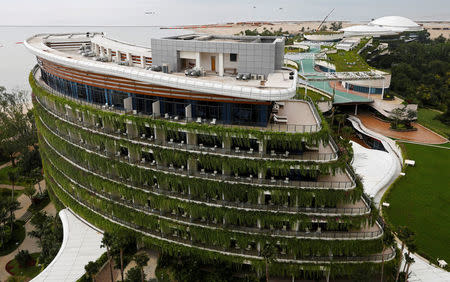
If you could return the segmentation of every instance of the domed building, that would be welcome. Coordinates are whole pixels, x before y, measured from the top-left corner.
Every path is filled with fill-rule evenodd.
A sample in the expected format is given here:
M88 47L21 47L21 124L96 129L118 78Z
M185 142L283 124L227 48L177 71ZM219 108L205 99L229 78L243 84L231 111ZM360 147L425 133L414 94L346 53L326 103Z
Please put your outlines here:
M413 21L407 18L398 16L386 16L374 20L370 22L366 25L356 25L348 27L341 29L344 33L344 37L357 36L379 36L392 35L404 32L411 32L420 31L424 29L419 25Z

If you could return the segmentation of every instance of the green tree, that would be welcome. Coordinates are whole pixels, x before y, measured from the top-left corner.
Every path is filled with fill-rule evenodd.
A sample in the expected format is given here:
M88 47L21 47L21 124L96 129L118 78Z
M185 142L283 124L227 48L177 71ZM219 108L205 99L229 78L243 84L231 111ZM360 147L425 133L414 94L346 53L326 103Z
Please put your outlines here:
M120 267L121 275L121 280L124 281L123 267L123 263L124 249L128 247L131 244L135 242L134 238L129 235L130 234L123 232L121 232L117 234L114 234L113 239L113 245L112 247L119 252Z
M385 262L384 257L384 253L387 248L391 248L395 243L395 239L389 227L386 226L384 230L383 239L382 237L383 243L382 259L381 272L381 282L383 282L384 270L384 266Z
M134 256L134 259L136 263L138 268L139 268L141 275L141 282L144 282L145 276L143 269L147 264L148 260L149 262L149 257L144 253L139 253Z
M29 185L24 188L23 192L30 200L31 203L33 199L33 195L34 195L36 191L34 187L32 186L34 185Z
M103 237L101 243L101 247L107 249L107 254L109 262L110 275L111 281L112 282L114 281L113 277L112 264L113 263L112 258L111 249L114 245L114 238L112 234L108 232L103 233Z
M406 267L405 276L405 281L408 281L409 273L409 271L411 264L415 262L415 260L411 257L409 253L405 253L405 266L408 266Z
M98 264L96 262L92 261L91 261L86 265L85 266L85 270L87 275L92 281L93 282L95 281L95 277L98 272L99 268Z
M414 232L407 227L405 226L400 226L397 231L397 236L399 240L401 240L402 243L401 248L401 253L402 255L405 247L405 243L407 242L410 242L411 238L413 238L415 234ZM400 272L401 264L398 265L395 281L398 281L399 276ZM401 257L400 260L401 262Z
M141 269L140 271L139 267L136 266L130 269L129 269L126 275L126 281L129 282L141 282L142 280ZM144 278L145 280L145 275Z
M28 266L28 265L32 259L32 258L28 250L21 250L15 255L15 259L19 265L19 266L23 268Z
M0 147L3 152L8 155L13 167L16 165L15 160L19 152L20 153L29 150L29 146L31 146L37 142L37 135L32 112L29 108L30 103L27 97L27 93L22 91L10 93L7 92L4 87L0 87L0 128L2 129L0 132Z
M265 262L265 270L266 282L269 282L269 264L270 264L274 261L275 257L275 248L272 244L268 243L267 243L261 252L261 256L264 258Z

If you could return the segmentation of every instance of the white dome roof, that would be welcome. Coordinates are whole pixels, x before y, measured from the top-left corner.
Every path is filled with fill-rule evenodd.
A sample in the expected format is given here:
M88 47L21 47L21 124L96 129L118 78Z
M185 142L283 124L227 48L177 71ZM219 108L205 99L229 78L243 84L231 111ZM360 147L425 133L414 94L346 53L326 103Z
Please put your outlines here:
M376 19L369 23L369 25L375 25L388 27L399 28L414 29L421 28L418 24L411 20L407 18L398 16L385 16L387 17L383 17Z

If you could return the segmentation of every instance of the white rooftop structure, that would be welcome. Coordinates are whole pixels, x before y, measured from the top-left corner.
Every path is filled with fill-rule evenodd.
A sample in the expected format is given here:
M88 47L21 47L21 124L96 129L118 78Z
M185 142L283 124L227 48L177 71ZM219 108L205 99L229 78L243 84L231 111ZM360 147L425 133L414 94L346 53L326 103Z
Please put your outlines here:
M419 25L410 19L404 17L398 16L386 16L373 20L367 25L372 26L377 26L391 29L391 30L400 32L411 31L421 31L423 28Z
M421 31L423 28L419 25L413 21L407 18L398 16L386 16L374 20L370 22L366 25L356 25L348 27L341 29L344 33L344 37L357 36L373 36L394 35L402 32L406 32Z
M76 216L68 209L62 209L59 213L63 226L63 241L60 249L53 261L37 276L30 281L37 282L53 282L76 281L85 273L84 266L90 261L94 261L100 257L105 252L105 248L100 248L101 242L103 236L101 231L97 229L85 221Z

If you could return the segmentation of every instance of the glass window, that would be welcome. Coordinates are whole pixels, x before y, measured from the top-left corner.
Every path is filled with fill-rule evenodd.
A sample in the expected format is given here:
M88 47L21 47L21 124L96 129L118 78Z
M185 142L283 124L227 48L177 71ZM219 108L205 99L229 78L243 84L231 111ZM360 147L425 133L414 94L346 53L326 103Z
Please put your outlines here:
M230 61L232 62L236 62L237 60L237 54L233 53L230 53Z

